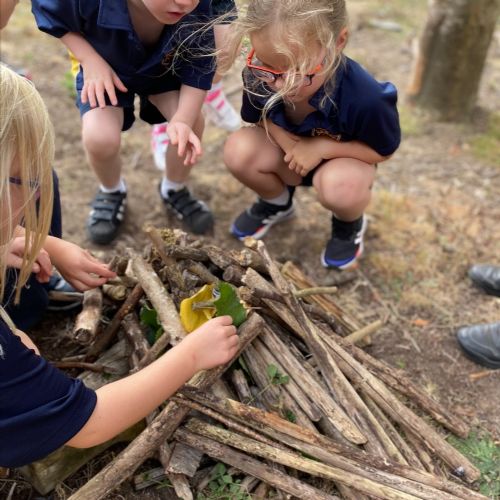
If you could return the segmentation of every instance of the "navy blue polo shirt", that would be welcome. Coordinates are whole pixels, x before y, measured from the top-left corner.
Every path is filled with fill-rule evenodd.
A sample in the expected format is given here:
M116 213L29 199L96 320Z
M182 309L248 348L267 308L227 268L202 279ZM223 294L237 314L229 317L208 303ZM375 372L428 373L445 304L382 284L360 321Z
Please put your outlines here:
M325 100L328 85L324 85L310 98L309 103L315 109L298 125L293 123L286 117L284 105L282 101L273 106L267 114L267 118L280 127L298 136L327 136L339 141L361 141L383 156L391 155L399 146L401 137L397 107L397 90L391 82L378 82L358 63L345 56L345 62L340 66L335 75L335 84ZM243 73L245 85L249 90L244 91L241 115L243 120L250 123L258 123L262 118L262 108L273 93L264 83L258 84L246 68Z
M97 401L95 392L85 387L82 381L69 378L33 351L25 346L17 335L13 334L4 321L0 317L0 467L19 467L44 457L60 447L78 433L91 416Z
M215 67L213 29L203 29L212 18L210 0L202 0L194 11L182 18L177 24L165 25L159 41L154 47L144 47L133 28L126 0L32 0L32 10L40 30L59 38L70 32L80 33L101 56L106 60L129 90L140 95L162 93L161 80L168 77L167 72L172 74L172 60L175 60L174 72L183 84L205 90L210 89ZM83 75L81 70L77 78L77 89L83 89ZM180 47L181 52L178 58L173 57L175 50ZM195 30L200 30L195 36L191 36Z

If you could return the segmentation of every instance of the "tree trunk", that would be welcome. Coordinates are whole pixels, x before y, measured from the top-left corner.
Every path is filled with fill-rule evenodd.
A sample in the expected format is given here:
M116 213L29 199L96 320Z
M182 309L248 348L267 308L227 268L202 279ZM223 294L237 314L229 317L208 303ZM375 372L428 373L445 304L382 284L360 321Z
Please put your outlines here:
M480 81L489 47L500 10L500 0L430 0L429 11L427 23L418 42L412 75L407 93L411 100L424 107L436 110L444 120L453 121L467 120L475 106Z

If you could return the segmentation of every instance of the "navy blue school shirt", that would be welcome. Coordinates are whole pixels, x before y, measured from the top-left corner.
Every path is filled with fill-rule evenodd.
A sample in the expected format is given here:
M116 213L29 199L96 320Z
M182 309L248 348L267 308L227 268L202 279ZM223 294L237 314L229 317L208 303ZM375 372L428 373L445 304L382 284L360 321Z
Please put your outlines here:
M267 118L280 127L296 135L308 137L319 136L327 136L338 141L361 141L383 156L389 156L398 148L401 138L397 105L397 90L391 82L378 82L359 64L346 56L335 75L335 84L325 99L328 86L323 85L309 100L309 104L316 109L307 116L303 122L297 125L287 119L283 102L278 102L267 113ZM258 123L262 118L262 109L273 92L263 83L256 83L250 72L246 68L243 73L245 84L241 114L243 120L250 123Z
M157 79L165 76L166 72L171 70L172 61L175 61L175 73L185 85L206 90L210 89L215 68L213 28L205 29L212 17L210 0L201 0L195 10L181 19L178 23L165 26L158 42L151 48L144 47L133 28L126 0L32 0L32 10L40 30L59 38L70 32L80 33L114 70L129 90L141 95L147 95ZM83 76L81 70L77 80L78 89L83 87ZM182 50L176 59L173 53L180 46ZM200 32L191 36L196 29Z
M0 467L19 467L44 457L57 449L77 434L91 416L97 401L95 392L85 387L82 381L69 378L22 343L19 337L12 332L4 321L0 317Z

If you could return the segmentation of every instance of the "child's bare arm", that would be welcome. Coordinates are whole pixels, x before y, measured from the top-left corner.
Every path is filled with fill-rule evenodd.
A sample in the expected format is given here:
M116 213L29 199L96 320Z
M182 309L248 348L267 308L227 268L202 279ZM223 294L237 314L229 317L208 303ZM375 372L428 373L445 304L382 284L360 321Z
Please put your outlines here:
M106 107L105 93L107 93L112 104L117 106L117 102L115 87L121 91L126 93L127 89L120 79L111 67L95 50L79 33L70 32L62 36L61 40L80 63L84 72L84 85L81 95L81 99L83 103L89 102L92 108L98 106L102 108Z
M180 89L180 93L178 106L168 125L168 133L171 143L178 147L178 153L181 157L186 154L184 164L194 164L202 152L200 140L192 130L200 114L204 99L206 95L206 91L183 84Z
M375 164L387 160L390 156L384 157L378 153L366 144L359 141L339 142L334 139L327 137L301 137L294 147L285 155L285 162L288 162L290 169L302 176L304 176L323 161L338 158L354 158L362 161L368 164Z
M237 352L238 338L230 316L225 316L212 319L190 334L179 344L150 365L133 375L107 385L97 390L97 404L90 418L85 425L67 444L71 446L82 448L93 446L108 440L143 418L169 397L198 371L211 368L229 362Z
M278 145L285 153L285 154L292 150L297 143L300 139L299 137L287 131L275 124L269 120L264 120L264 121L270 135Z

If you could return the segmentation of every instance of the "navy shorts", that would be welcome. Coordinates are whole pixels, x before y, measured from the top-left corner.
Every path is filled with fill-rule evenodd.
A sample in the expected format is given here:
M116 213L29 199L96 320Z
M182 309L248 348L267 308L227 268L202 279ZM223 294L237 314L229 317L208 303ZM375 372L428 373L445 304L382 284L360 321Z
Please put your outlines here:
M150 124L157 124L166 122L167 118L149 101L148 96L166 92L179 90L182 84L181 80L175 75L169 74L157 79L143 92L139 93L133 91L123 92L116 90L116 94L118 102L117 107L123 108L124 116L122 131L125 131L131 128L135 120L135 108L134 104L135 96L138 95L140 99L140 106L139 115L142 120ZM81 101L81 90L78 90L78 82L82 80L78 77L77 82L77 93L76 104L80 112L81 117L92 108L88 102L84 104ZM106 104L111 107L112 105L106 92L105 96Z

